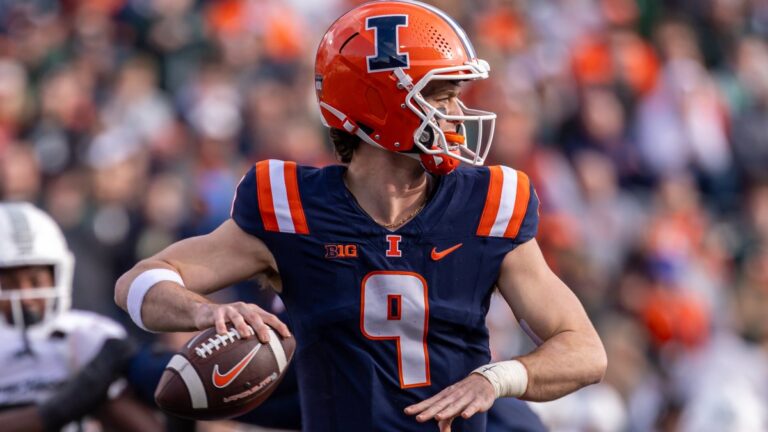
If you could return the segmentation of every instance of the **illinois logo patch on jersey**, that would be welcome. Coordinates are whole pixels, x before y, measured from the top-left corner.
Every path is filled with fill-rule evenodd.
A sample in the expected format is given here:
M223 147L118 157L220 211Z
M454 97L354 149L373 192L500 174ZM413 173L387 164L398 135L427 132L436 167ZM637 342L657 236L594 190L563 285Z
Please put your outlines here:
M400 243L403 238L399 235L387 235L386 239L388 246L385 255L388 257L402 257L402 252L400 248Z

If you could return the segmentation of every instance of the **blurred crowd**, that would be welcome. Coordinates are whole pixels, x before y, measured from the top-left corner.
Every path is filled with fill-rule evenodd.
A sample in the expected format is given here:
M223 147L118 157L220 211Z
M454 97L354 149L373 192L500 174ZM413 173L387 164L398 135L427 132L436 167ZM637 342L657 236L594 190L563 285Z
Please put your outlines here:
M492 67L491 79L465 87L466 104L497 112L499 120L489 161L522 169L532 177L542 204L538 240L551 266L578 295L601 333L610 359L605 381L564 399L534 407L554 430L768 431L768 42L768 2L761 0L432 0L466 28L479 53ZM336 163L315 102L312 83L314 52L321 36L332 21L359 0L0 0L0 199L35 201L60 223L77 258L74 305L128 322L112 303L113 281L136 261L185 236L207 233L228 217L235 185L251 163L266 157L319 166ZM502 302L495 302L489 318L494 356L507 357L530 347Z

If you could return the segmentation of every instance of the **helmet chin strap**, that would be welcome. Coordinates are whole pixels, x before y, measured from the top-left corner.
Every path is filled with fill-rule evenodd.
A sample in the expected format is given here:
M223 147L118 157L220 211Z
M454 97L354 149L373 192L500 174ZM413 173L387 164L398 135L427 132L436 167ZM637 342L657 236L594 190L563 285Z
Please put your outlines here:
M348 118L345 114L332 106L324 102L320 102L320 106L335 116L341 121L345 131L356 136L366 143L372 146L387 151L391 151L378 143L352 120ZM393 152L418 160L420 155L405 152Z
M438 175L444 175L450 173L459 165L460 161L444 154L440 155L430 155L418 150L418 146L414 146L415 151L392 152L421 162L425 170L430 173ZM391 151L378 143L352 120L341 111L326 103L321 101L320 104L321 108L327 110L341 121L345 131L356 136L366 143L372 146L387 151ZM432 128L424 129L423 135L422 144L426 146L434 147L436 140L436 136ZM464 136L458 133L444 132L448 141L460 144L464 144Z
M22 313L23 325L25 328L42 322L43 318L43 314L29 309L22 306Z
M21 299L11 300L12 317L10 317L13 325L23 329L25 329L30 326L40 323L43 319L43 314L29 309L22 304Z
M421 153L420 159L425 170L432 174L439 175L446 175L451 173L460 165L461 161L446 154L431 154ZM456 147L465 144L465 137L458 133L443 131L444 134L448 142L456 145ZM458 153L458 148L455 153ZM452 149L451 153L455 152Z
M14 302L13 309L13 321L12 325L21 330L20 335L22 339L22 348L18 351L14 353L14 357L19 358L19 357L30 356L35 357L36 354L32 347L28 332L30 327L42 321L42 316L38 313L32 311L24 307L18 302Z

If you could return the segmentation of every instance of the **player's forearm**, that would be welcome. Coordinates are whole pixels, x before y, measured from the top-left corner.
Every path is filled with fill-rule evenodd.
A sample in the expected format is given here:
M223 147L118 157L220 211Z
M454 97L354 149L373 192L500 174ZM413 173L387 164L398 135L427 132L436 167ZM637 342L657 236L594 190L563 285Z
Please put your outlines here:
M169 281L161 281L154 285L146 292L141 305L141 317L144 324L147 328L156 331L186 331L197 330L196 316L200 307L211 303L210 301L201 295L187 289L177 283ZM128 311L128 295L131 285L137 277L147 270L163 268L175 271L172 267L159 260L141 261L132 269L119 278L115 287L115 302L123 309Z
M153 431L164 430L163 426L150 407L142 403L133 397L124 394L115 399L109 401L101 406L96 416L101 423L105 430L122 432L145 431Z
M546 401L556 399L591 384L599 382L603 377L607 364L607 357L601 341L592 329L583 331L565 331L550 338L528 355L518 358L525 366L528 372L528 384L526 392L519 398L531 401Z

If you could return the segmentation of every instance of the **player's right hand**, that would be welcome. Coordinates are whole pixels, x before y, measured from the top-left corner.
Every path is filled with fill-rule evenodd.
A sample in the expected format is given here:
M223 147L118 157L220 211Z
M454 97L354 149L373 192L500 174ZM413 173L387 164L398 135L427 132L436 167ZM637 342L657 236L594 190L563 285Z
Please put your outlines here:
M273 314L268 312L254 304L242 302L233 302L235 303L221 304L206 303L200 305L195 312L194 321L197 328L201 330L215 326L217 334L225 334L227 330L227 323L231 322L237 331L246 338L255 334L262 343L267 343L269 339L269 326L283 337L292 337L288 327Z
M462 380L444 389L435 395L416 404L406 407L404 412L408 415L414 415L417 421L422 423L433 419L438 421L439 432L450 432L453 419L459 416L467 419L479 412L485 412L489 410L496 399L493 386L486 378L477 374L471 374Z

